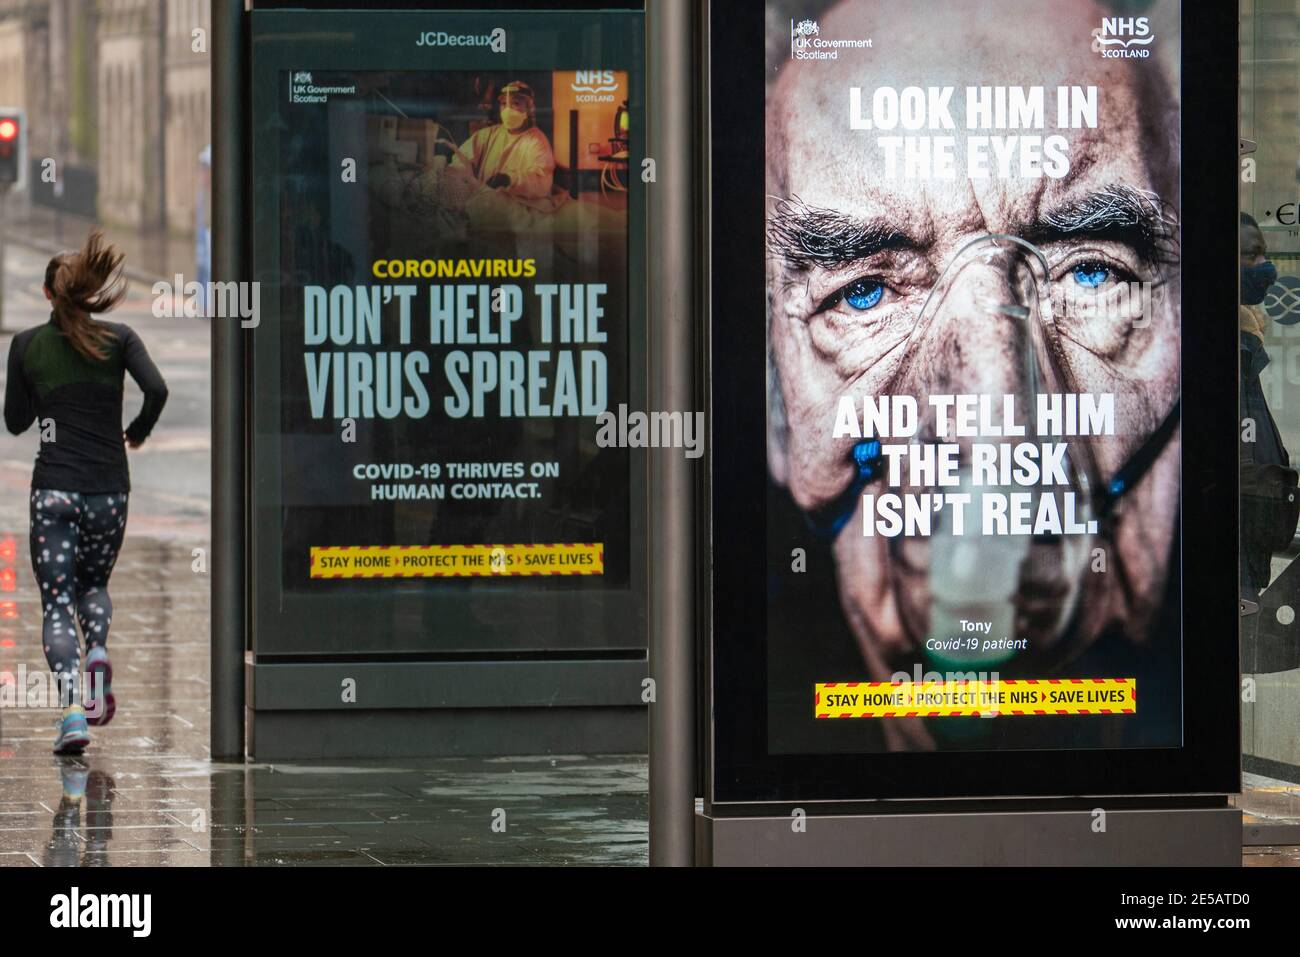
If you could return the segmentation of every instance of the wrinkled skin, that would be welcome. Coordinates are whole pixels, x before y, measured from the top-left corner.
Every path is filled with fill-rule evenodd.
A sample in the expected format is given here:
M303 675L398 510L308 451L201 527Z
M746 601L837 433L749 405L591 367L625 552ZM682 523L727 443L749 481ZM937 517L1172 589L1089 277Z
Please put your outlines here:
M853 480L852 438L832 438L839 398L877 395L1016 392L1023 379L1023 343L1010 333L1009 320L991 321L982 303L1015 280L993 268L973 267L978 280L959 288L911 341L926 297L955 253L972 239L992 232L1032 238L1048 263L1053 289L1068 287L1081 263L1104 263L1109 278L1165 282L1144 322L1056 314L1068 384L1057 380L1050 391L1114 393L1118 435L1091 444L1093 482L1105 482L1160 424L1177 399L1180 375L1176 227L1159 263L1126 237L1046 234L1034 228L1056 211L1117 185L1154 197L1166 224L1178 222L1177 108L1155 61L1103 60L1087 41L1104 14L1089 2L1057 2L1058 29L1006 31L1001 17L938 16L892 29L875 14L876 5L847 0L820 20L823 37L874 37L874 51L842 51L837 61L790 62L768 92L769 237L782 200L840 213L907 237L910 244L836 262L797 262L770 248L769 336L773 391L768 442L770 473L804 511L815 512L843 493ZM1120 621L1130 642L1143 643L1163 595L1178 506L1180 433L1176 433L1146 478L1124 498L1111 531L1098 539L1064 540L1035 549L1022 574L1049 592L1073 596L1030 615L1030 651L1018 660L1055 668L1087 647L1103 629ZM842 608L875 681L920 662L926 623L926 540L864 537L862 501L834 546ZM977 130L978 135L1061 134L1069 141L1070 173L1063 178L968 179L964 173L966 85L1045 86L1046 130ZM914 135L955 135L958 178L887 179L875 133L849 129L849 87L862 87L864 104L883 86L956 86L950 103L956 130L918 130ZM1053 124L1057 85L1098 86L1099 128L1058 131ZM933 746L918 720L886 722L892 749ZM865 277L882 288L878 303L862 310L834 293ZM1092 547L1106 548L1107 573L1092 573L1088 557ZM907 51L891 53L890 36L907 38Z

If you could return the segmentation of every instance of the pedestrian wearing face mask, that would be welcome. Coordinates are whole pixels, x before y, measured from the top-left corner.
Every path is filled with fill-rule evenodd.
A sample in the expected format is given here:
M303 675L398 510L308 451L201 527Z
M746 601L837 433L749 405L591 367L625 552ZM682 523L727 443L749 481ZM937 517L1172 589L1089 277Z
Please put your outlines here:
M1255 220L1244 212L1240 218L1241 303L1239 307L1240 407L1243 421L1239 445L1241 473L1241 536L1240 577L1243 597L1252 600L1270 583L1272 556L1290 546L1300 515L1300 496L1297 492L1298 473L1290 467L1290 457L1265 399L1260 376L1270 361L1263 338L1270 319L1260 306L1269 287L1277 280L1276 266L1268 260L1263 234Z

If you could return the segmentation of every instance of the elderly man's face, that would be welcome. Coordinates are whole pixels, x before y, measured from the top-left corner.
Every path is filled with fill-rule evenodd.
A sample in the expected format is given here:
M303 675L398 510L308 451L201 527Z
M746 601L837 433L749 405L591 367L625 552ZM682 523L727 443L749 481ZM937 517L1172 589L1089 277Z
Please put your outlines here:
M774 417L768 453L773 475L810 514L836 500L853 481L852 438L832 439L839 398L888 395L1005 394L1023 391L1027 339L978 309L976 299L953 298L909 341L928 295L956 252L976 237L1004 233L1031 241L1046 258L1053 291L1099 300L1132 281L1159 283L1144 316L1100 309L1091 318L1058 302L1053 392L1113 393L1118 435L1093 444L1092 481L1109 479L1167 416L1178 396L1180 322L1176 273L1178 115L1171 99L1140 98L1141 70L1154 83L1155 60L1103 59L1087 42L1103 11L1087 3L1060 0L1055 29L1006 30L1005 19L976 17L965 4L950 5L963 15L927 17L924 30L907 28L908 50L889 51L882 42L877 6L848 0L820 21L826 37L876 36L876 50L842 51L836 61L791 62L769 93L768 163L771 351L783 415ZM1018 627L1031 636L1031 651L1057 660L1075 653L1114 620L1139 642L1161 597L1177 510L1178 440L1174 438L1142 483L1125 498L1109 538L1039 543L1022 567ZM926 635L926 540L863 537L861 501L835 546L842 603L874 675L883 677L918 660L919 643ZM965 174L965 86L1043 86L1047 92L1047 130L979 130L978 135L1062 135L1069 141L1067 176L970 179ZM956 129L916 132L956 137L957 178L887 178L876 132L849 128L849 88L860 87L865 105L877 86L955 87L950 105ZM1058 131L1051 122L1057 86L1098 87L1098 128ZM1081 542L1107 550L1104 574L1077 560ZM983 283L1011 282L990 274Z

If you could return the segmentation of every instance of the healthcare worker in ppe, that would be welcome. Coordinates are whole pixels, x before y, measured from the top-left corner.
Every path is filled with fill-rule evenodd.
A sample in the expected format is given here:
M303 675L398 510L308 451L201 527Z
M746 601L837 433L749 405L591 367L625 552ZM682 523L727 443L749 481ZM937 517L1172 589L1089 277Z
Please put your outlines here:
M551 145L546 136L535 124L535 101L531 86L516 80L506 85L499 94L501 122L477 131L463 145L451 165L469 170L485 186L466 206L472 225L518 229L529 225L534 214L553 212L562 200L564 193L553 194L555 159Z

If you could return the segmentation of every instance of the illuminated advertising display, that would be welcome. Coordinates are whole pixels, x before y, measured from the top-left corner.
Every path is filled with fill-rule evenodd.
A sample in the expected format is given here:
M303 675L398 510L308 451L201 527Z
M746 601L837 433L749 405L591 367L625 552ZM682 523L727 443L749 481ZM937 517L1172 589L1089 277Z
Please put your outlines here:
M639 14L493 14L418 15L328 13L318 43L296 45L279 37L275 12L255 15L257 236L264 316L256 336L258 529L278 580L254 583L263 609L300 637L283 641L298 651L322 641L336 651L396 640L399 650L500 649L536 642L573 649L619 643L606 626L610 615L638 614L635 500L640 493L629 450L600 445L597 417L634 401L638 384L631 358L642 334L631 238L641 215L640 180L631 176L629 156L640 127ZM400 635L367 637L370 624L400 622ZM292 607L329 619L301 627ZM343 638L345 621L363 629Z
M742 481L766 503L763 522L747 525L765 547L761 610L745 621L764 636L734 681L715 608L714 694L724 701L747 700L737 786L758 765L792 767L820 756L856 756L882 772L934 754L979 756L1057 751L1186 753L1189 711L1206 703L1188 684L1186 447L1189 301L1186 264L1188 116L1183 14L1177 0L1135 4L843 0L831 3L766 3L761 168L745 174L762 184L760 204L750 202L747 282L762 279L764 321L735 331L736 303L722 313L715 274L714 355L743 343L755 371L722 374L763 413L745 412L745 470L762 465L762 490L748 473ZM715 448L715 516L730 522L719 492L734 456ZM857 796L908 794L922 785L893 777ZM715 380L715 419L728 405ZM1230 251L1232 219L1215 246ZM720 591L746 573L726 570Z

